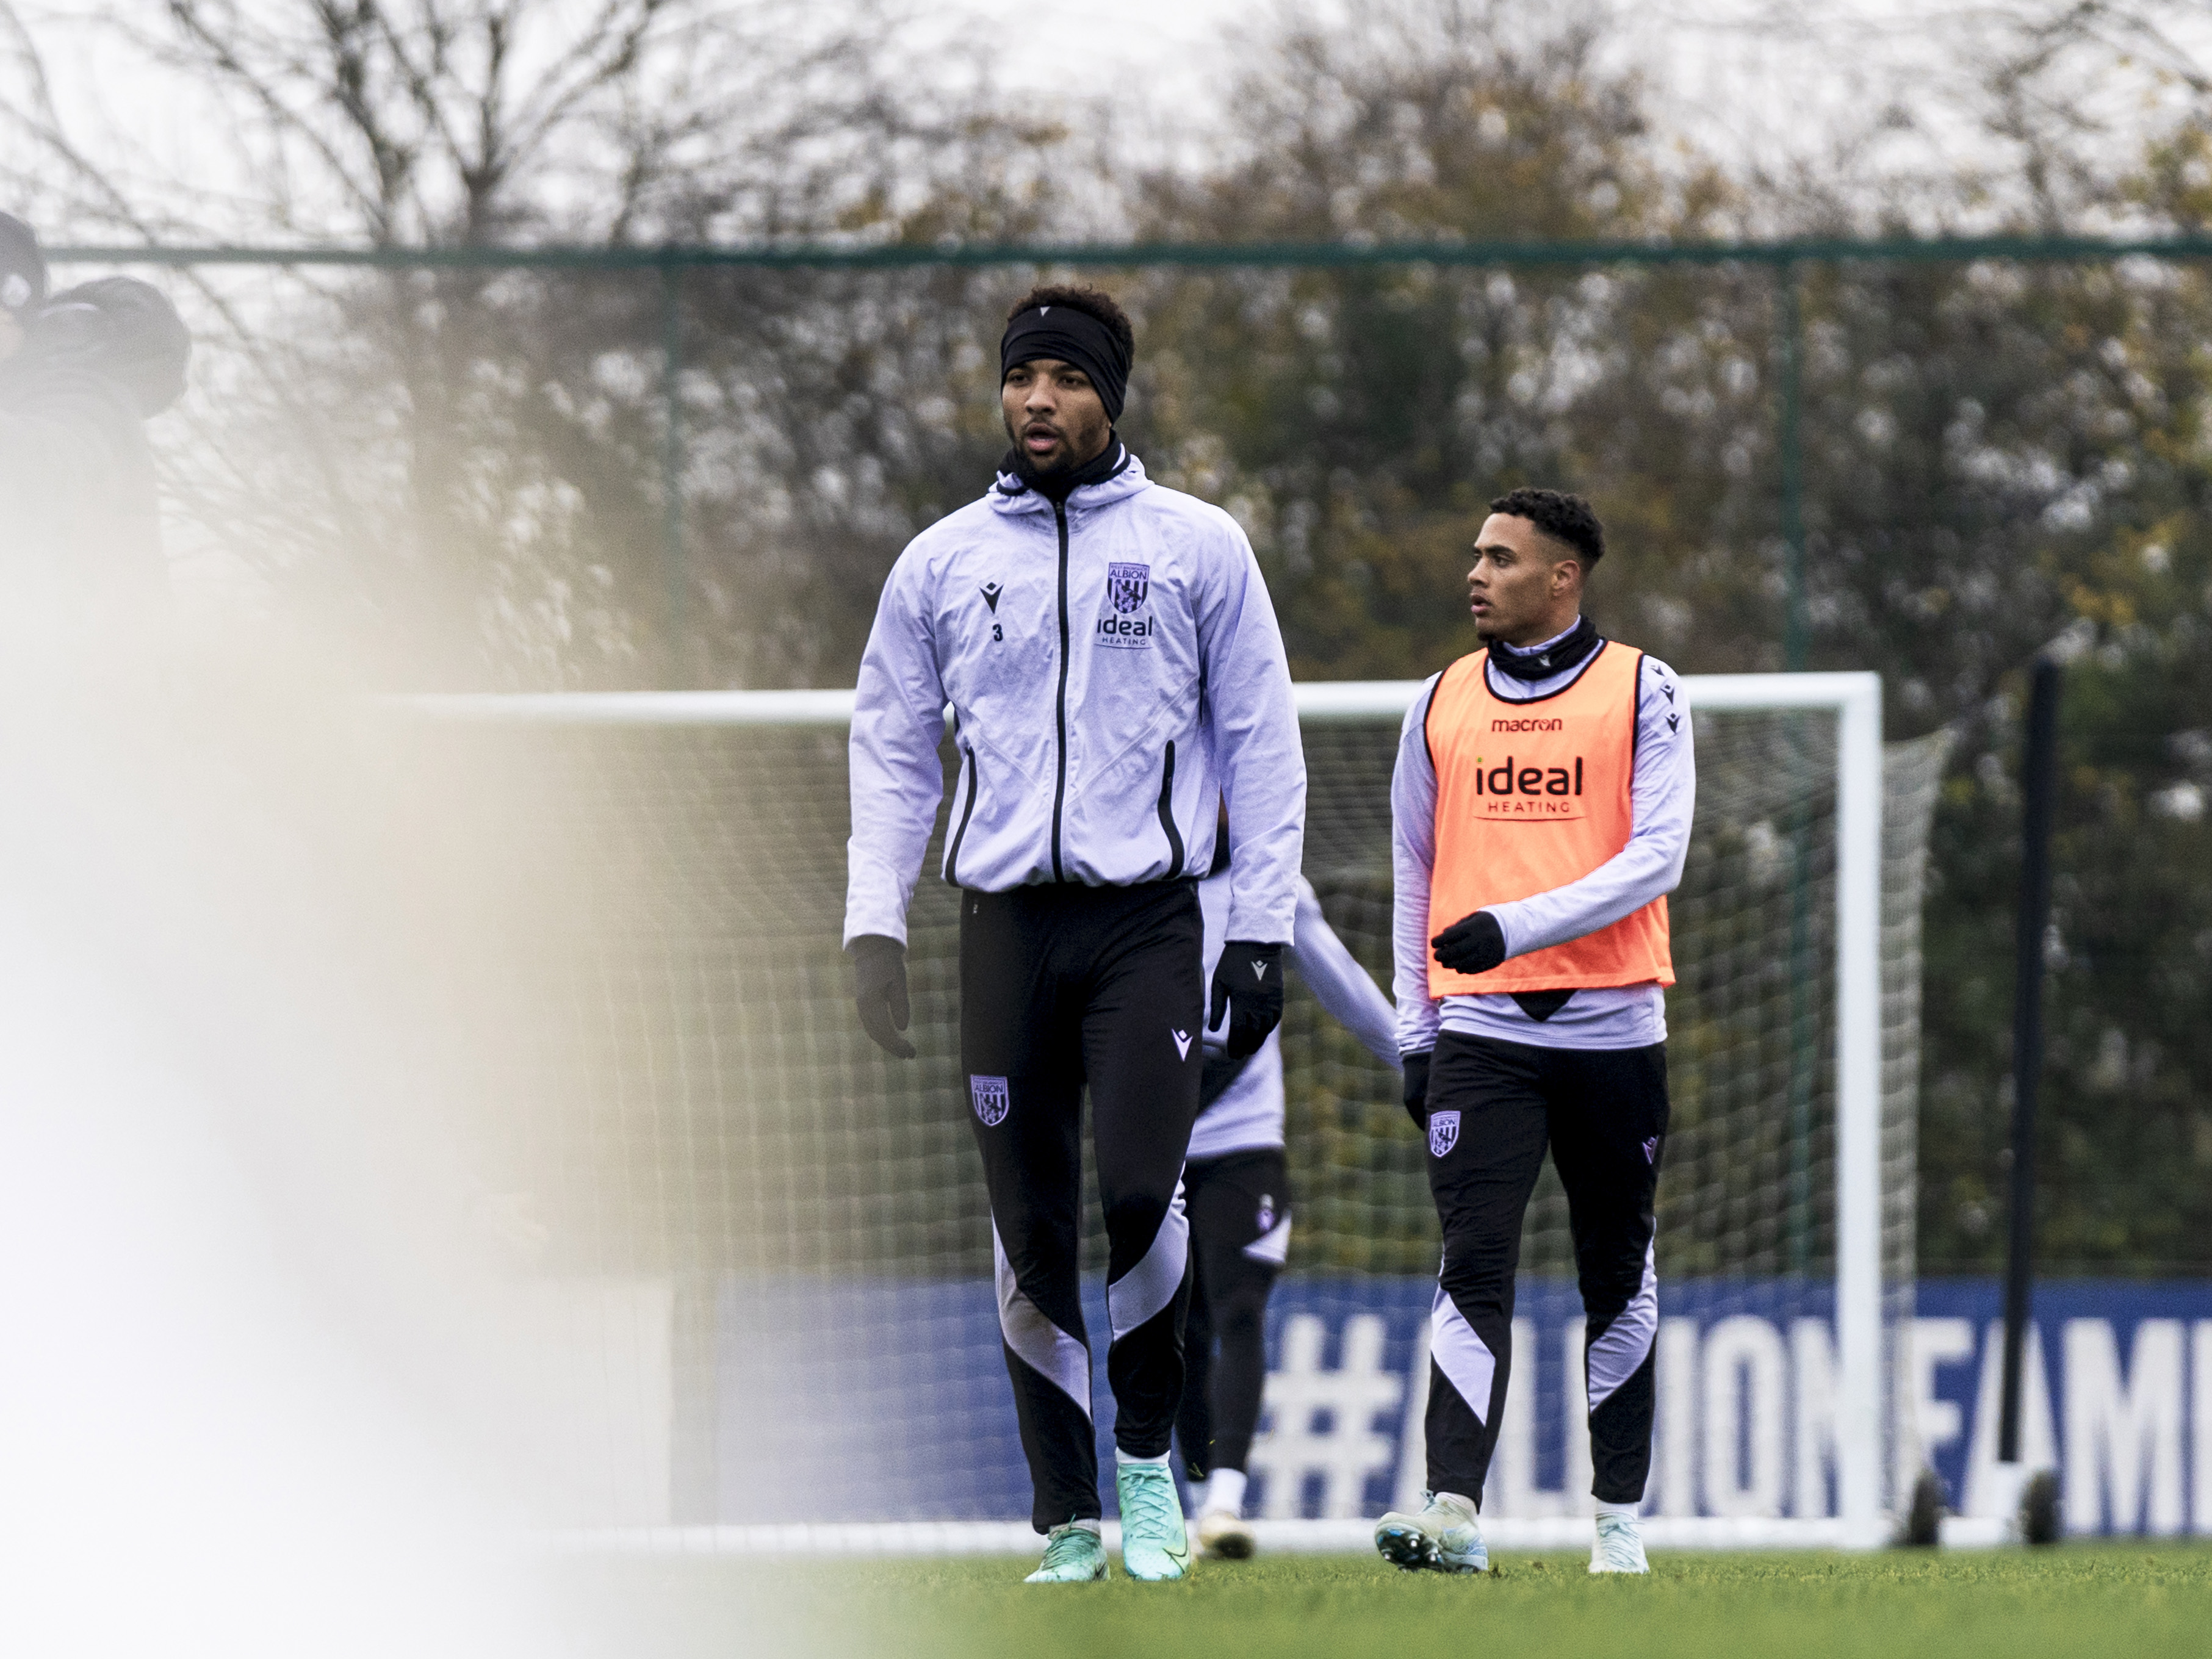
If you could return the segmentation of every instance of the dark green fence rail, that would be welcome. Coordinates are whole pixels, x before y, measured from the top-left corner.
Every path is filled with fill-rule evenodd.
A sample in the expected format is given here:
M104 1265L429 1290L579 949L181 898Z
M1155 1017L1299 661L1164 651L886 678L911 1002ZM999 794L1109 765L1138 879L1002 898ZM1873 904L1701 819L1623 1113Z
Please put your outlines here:
M1445 240L1189 244L1164 243L985 243L696 245L510 247L476 245L434 247L61 246L48 251L56 264L303 264L405 268L624 270L705 267L873 269L1029 264L1098 267L1331 267L1410 264L1528 266L1875 261L1934 263L1996 259L2048 263L2124 258L2194 258L2212 256L2212 235L2126 238L2004 236L1871 239L1805 238L1711 242Z

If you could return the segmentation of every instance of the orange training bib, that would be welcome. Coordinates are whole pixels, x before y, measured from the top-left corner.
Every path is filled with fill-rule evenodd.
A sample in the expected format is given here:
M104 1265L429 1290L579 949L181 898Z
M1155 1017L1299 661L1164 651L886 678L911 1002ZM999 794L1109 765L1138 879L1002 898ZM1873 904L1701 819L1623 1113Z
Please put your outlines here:
M1429 934L1479 910L1564 886L1591 872L1626 848L1632 825L1632 789L1642 653L1607 641L1569 689L1536 701L1516 702L1496 697L1488 688L1486 651L1460 659L1441 676L1427 714L1425 734L1437 781ZM1434 997L1673 982L1667 901L1662 896L1619 921L1573 941L1516 957L1479 976L1455 973L1429 958L1429 988Z

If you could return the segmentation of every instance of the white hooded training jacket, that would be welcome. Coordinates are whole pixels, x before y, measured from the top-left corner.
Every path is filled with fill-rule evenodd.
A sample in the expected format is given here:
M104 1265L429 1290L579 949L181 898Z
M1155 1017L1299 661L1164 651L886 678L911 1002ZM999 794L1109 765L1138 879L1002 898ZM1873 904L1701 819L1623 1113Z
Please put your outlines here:
M910 542L888 578L860 669L850 742L851 834L844 940L872 933L905 941L907 913L943 789L939 750L949 703L960 765L945 842L944 878L963 888L991 892L1047 883L1121 885L1190 876L1212 867L1219 799L1234 801L1230 939L1283 944L1292 939L1307 782L1286 659L1270 599L1246 536L1227 512L1150 481L1126 448L1118 470L1057 506L1010 476Z

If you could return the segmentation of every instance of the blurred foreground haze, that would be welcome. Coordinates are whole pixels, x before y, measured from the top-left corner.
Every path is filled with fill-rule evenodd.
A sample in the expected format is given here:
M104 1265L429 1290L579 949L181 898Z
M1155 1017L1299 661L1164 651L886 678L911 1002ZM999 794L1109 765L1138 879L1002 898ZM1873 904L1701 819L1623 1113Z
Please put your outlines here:
M689 270L669 295L652 270L425 270L403 257L423 246L1603 240L2201 234L2212 216L2212 37L2201 7L2149 3L1554 5L1412 0L1307 9L1143 0L1119 8L473 0L131 0L63 7L0 0L0 200L56 242L385 248L381 267L209 266L153 273L198 331L194 389L155 429L186 659L239 663L235 707L100 706L10 750L12 857L39 889L10 888L8 1269L21 1332L94 1344L118 1376L147 1328L239 1496L235 1533L195 1522L208 1470L147 1495L146 1571L182 1538L178 1595L216 1592L244 1539L283 1531L304 1599L341 1600L384 1559L434 1600L446 1558L400 1524L356 1549L271 1521L335 1485L501 1525L529 1510L528 1452L485 1453L483 1394L425 1402L406 1356L442 1347L502 1282L470 1227L471 1156L423 1079L457 1080L454 1056L393 1050L440 1022L407 999L445 935L408 932L441 889L354 839L391 826L347 722L359 691L849 685L884 572L913 534L981 492L998 452L995 340L1036 268ZM2212 287L2202 262L2139 257L2059 263L1807 263L1796 268L1811 666L1880 671L1891 738L1955 733L1930 859L1919 1230L1923 1269L1989 1270L2000 1258L2021 670L2052 641L2068 657L2041 1238L2055 1269L2129 1273L2212 1271ZM1469 647L1456 594L1488 498L1522 482L1576 488L1597 502L1616 548L1593 589L1599 623L1690 673L1782 667L1784 292L1769 266L1498 266L1099 270L1140 328L1127 435L1155 477L1224 504L1251 533L1302 678L1423 677ZM0 1365L1 1419L64 1425L23 1455L56 1549L95 1519L52 1452L129 1460L123 1404L70 1395L72 1370ZM457 1591L455 1653L532 1639L495 1565ZM0 1617L62 1618L60 1569ZM324 1421L282 1421L289 1398L334 1401ZM384 1340L391 1306L438 1328ZM487 1380L530 1348L484 1353Z

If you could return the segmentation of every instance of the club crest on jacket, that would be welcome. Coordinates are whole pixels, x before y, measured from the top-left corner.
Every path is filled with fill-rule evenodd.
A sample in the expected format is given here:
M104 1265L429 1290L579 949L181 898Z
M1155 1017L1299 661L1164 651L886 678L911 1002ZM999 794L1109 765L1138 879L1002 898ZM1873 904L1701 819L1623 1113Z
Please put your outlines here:
M1455 1144L1459 1134L1461 1114L1458 1110L1439 1110L1430 1113L1428 1121L1430 1150L1432 1156L1441 1158L1448 1154Z
M975 1114L985 1127L995 1127L1006 1118L1010 1109L1010 1092L1006 1077L970 1075L971 1097Z
M1149 596L1149 564L1115 562L1109 564L1106 592L1109 608L1098 619L1094 637L1099 645L1124 648L1150 648L1158 619L1144 612Z
M1149 592L1149 566L1146 564L1115 562L1109 565L1108 594L1114 611L1119 615L1132 615L1145 605Z

